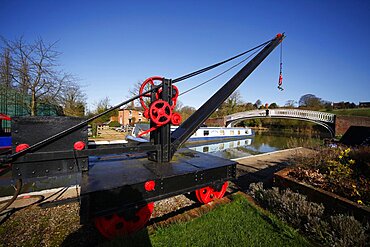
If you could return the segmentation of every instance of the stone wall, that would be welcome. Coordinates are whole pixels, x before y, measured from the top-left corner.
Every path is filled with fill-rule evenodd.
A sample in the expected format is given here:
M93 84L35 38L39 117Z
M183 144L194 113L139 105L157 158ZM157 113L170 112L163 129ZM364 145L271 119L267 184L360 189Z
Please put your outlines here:
M343 135L347 130L350 126L361 126L370 127L370 117L350 116L338 116L337 114L336 119L336 131L335 129L336 135Z

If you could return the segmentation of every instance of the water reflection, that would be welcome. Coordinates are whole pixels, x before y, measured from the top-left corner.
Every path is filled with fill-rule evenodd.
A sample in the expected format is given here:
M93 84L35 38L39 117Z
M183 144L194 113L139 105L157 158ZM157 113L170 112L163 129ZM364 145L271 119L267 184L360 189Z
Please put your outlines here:
M263 153L267 153L289 148L301 146L302 142L306 143L310 142L314 144L319 144L321 139L314 137L306 136L290 134L291 133L286 134L279 132L280 133L268 132L262 133L257 133L251 138L244 139L240 140L228 141L217 143L208 143L196 146L190 146L190 149L201 152L224 158L231 159L239 158Z
M238 140L222 142L218 143L204 144L196 146L190 147L190 149L194 150L199 152L208 153L215 156L226 158L242 157L250 155L252 155L252 152L250 153L245 152L244 149L245 149L252 144L252 140L251 138L247 138L247 139Z

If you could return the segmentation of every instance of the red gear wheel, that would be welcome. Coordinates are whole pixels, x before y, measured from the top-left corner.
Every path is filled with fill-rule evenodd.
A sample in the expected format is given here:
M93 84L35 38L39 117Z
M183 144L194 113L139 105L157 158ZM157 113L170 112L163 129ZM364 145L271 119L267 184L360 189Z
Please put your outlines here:
M154 208L154 203L152 202L138 209L129 209L132 210L137 210L134 213L135 218L129 220L125 219L124 215L120 213L115 213L111 215L107 216L100 216L95 218L94 221L96 227L102 235L108 239L112 239L116 237L132 234L138 231L144 227L150 218Z
M171 119L172 115L172 111L171 107L168 102L167 102L163 100L155 100L151 105L149 110L149 114L150 118L153 122L159 126L161 126L167 124Z
M228 186L228 182L225 182L220 190L221 191L216 191L215 189L210 186L206 187L204 187L195 191L195 194L197 198L200 203L206 204L212 201L217 198L219 199L223 197L226 191Z
M157 76L152 76L154 77L147 78L142 84L140 88L139 93L140 95L149 90L150 89L146 89L146 86L149 84L153 86L155 86L155 81L160 81L162 84L163 80L163 77ZM144 97L146 97L150 98L151 96L151 94L149 93L142 96L140 96L140 103L144 110L148 110L149 108L150 107L146 105L144 99Z

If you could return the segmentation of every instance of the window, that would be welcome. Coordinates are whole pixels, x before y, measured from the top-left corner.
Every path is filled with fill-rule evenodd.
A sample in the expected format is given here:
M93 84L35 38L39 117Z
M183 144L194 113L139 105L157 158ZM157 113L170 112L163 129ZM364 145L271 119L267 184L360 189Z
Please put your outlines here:
M208 146L204 146L203 149L203 153L205 153L209 152L209 147Z
M204 136L208 136L209 135L209 131L208 130L204 130L203 134Z
M239 131L241 130L238 130L238 134L239 136L241 132Z
M220 130L220 135L223 135L221 136L225 135L225 131L224 130Z
M138 112L138 115L141 116L142 116L142 112Z
M234 135L234 130L231 130L230 133L230 135Z

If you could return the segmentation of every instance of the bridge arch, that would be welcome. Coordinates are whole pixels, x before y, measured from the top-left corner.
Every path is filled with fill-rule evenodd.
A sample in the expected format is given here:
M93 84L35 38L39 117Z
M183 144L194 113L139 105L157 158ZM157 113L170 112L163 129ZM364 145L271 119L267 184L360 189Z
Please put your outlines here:
M307 121L320 125L327 129L330 133L333 138L335 135L335 124L336 118L335 114L328 113L315 111L295 109L266 109L262 110L257 110L242 112L237 113L229 115L225 117L226 126L230 127L235 125L238 122L249 119L264 118L264 119L269 118L276 118L291 119Z

